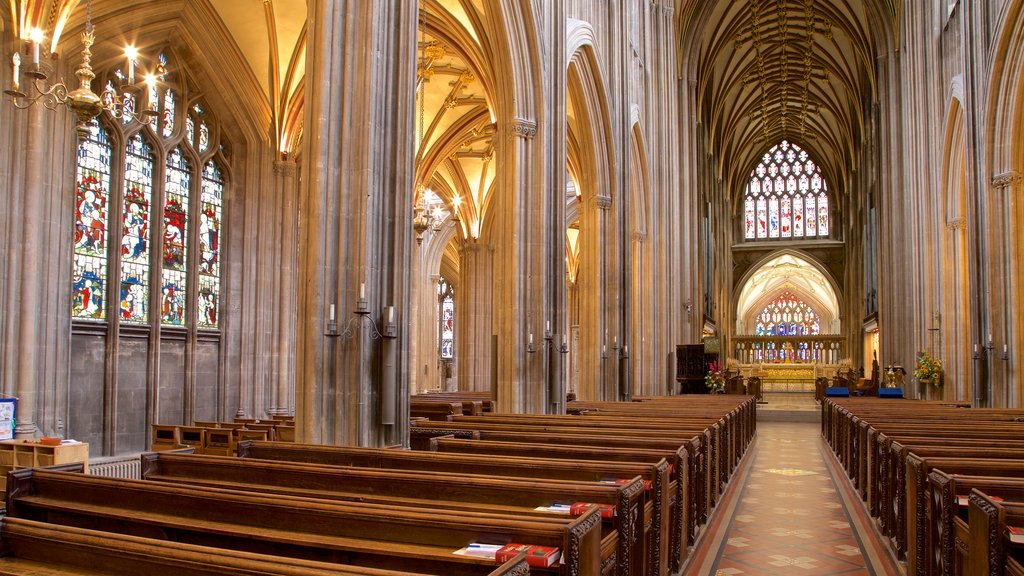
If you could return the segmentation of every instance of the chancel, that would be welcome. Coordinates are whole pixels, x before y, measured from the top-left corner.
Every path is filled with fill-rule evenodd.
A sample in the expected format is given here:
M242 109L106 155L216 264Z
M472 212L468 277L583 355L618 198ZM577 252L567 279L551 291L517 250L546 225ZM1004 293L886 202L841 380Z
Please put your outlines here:
M0 279L0 471L8 508L0 520L0 573L77 574L527 574L650 576L665 574L1024 574L1024 368L1024 76L1024 0L402 0L14 0L0 9Z

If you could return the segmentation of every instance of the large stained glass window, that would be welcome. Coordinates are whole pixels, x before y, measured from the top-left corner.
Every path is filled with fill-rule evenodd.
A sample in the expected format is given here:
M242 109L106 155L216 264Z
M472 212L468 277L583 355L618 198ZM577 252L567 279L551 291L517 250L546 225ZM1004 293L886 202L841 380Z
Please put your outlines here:
M226 152L213 116L198 102L185 102L181 95L199 92L193 87L174 83L174 78L184 78L162 53L156 71L158 84L125 104L128 110L155 103L158 114L154 122L125 121L104 112L86 137L79 142L76 177L72 285L72 318L140 326L182 328L192 325L208 331L220 328L221 229L223 222L223 201L227 180ZM109 87L125 83L115 70L101 81Z
M88 137L79 142L76 177L72 314L74 318L95 319L105 319L105 304L108 257L108 220L107 211L111 179L111 149L106 131L94 123Z
M199 245L198 252L199 289L198 298L199 316L196 321L201 327L216 327L218 323L217 315L220 290L219 278L220 260L220 245L221 205L224 186L220 170L214 160L209 160L203 170L201 203L199 215L198 241Z
M441 277L438 283L439 326L440 346L440 357L444 360L451 360L454 356L454 314L455 310L454 295L454 289L448 281Z
M827 238L831 229L827 186L819 168L810 158L806 151L787 141L783 141L764 155L761 162L751 173L745 193L744 208L744 236L745 240Z
M161 320L164 325L183 325L185 321L185 299L187 282L186 255L185 245L187 236L187 228L191 179L191 169L180 148L175 148L167 158L164 209L164 225L162 263L163 269L161 293Z
M124 208L122 218L120 308L120 316L123 321L141 323L148 322L150 236L149 231L153 184L153 165L151 148L147 145L140 134L136 133L128 142L125 157L124 186Z
M819 316L811 307L790 291L785 291L766 306L758 316L755 334L759 336L790 336L819 335L821 329Z

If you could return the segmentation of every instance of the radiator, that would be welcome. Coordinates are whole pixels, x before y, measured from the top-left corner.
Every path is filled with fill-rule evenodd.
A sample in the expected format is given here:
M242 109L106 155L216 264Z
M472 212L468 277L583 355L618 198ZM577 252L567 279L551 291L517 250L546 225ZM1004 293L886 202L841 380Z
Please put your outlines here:
M140 460L138 455L130 456L98 458L89 462L88 470L88 474L92 475L126 479L141 479Z

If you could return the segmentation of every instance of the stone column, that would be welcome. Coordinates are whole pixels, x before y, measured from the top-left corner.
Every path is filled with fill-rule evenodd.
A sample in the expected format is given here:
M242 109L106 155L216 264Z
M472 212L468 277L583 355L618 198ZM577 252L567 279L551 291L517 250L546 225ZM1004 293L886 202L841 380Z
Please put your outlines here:
M988 312L991 337L986 333L984 341L986 345L992 344L988 357L992 396L990 401L992 405L1004 407L1016 407L1019 398L1016 383L1012 376L1011 349L1016 347L1014 338L1015 334L1014 318L1018 305L1014 284L1016 267L1021 256L1013 251L1016 236L1013 219L1013 200L1021 191L1021 173L1014 171L1009 171L993 177L990 203L994 216L988 223L989 246L993 249L987 256L987 271L991 287L992 301Z
M488 391L491 385L493 353L491 349L494 330L493 321L494 303L494 248L483 241L471 238L464 242L460 251L460 279L457 291L456 328L457 357L459 361L458 390Z
M279 200L278 225L280 229L280 265L276 273L280 279L279 298L275 308L276 368L273 373L274 391L269 411L270 415L288 415L294 413L294 360L292 352L295 339L295 280L297 272L297 222L296 165L294 161L280 160L274 162L274 184L273 193Z
M494 223L494 301L499 303L494 321L498 338L495 353L497 364L497 389L494 393L501 410L511 412L543 412L542 381L531 381L528 372L526 347L528 335L532 328L528 325L529 309L537 307L531 302L532 288L531 262L536 246L531 240L530 220L538 210L535 165L537 125L533 120L514 118L502 126L500 137L496 139L496 157L500 159L500 173L493 217L497 219Z
M300 441L374 446L406 443L408 420L410 316L413 295L412 275L415 244L412 226L417 2L392 3L381 0L310 0L308 8L308 40L303 155L300 254L296 368L296 410L297 436ZM397 331L397 363L386 369L379 332L384 332L385 310L393 305ZM396 417L393 427L380 424L385 402L393 405ZM381 382L395 376L394 398L382 398ZM336 331L327 322L331 303L335 305L338 322Z
M20 304L16 325L18 354L14 379L17 399L15 438L32 438L37 434L36 415L37 389L41 383L38 361L46 347L39 339L40 288L44 285L41 270L44 244L39 223L42 218L44 188L42 175L47 144L43 128L43 114L51 114L43 106L37 105L27 109L27 130L25 135L23 179L21 189L24 196L22 207L23 225L18 249L20 253L20 268L15 275L20 281ZM107 297L112 289L108 285Z

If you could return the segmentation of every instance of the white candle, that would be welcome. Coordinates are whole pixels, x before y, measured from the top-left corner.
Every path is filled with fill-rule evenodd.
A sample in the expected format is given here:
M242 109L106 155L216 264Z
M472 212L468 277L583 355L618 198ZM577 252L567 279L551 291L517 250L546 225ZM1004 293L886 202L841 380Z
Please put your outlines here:
M125 54L128 64L128 85L134 84L135 62L138 56L138 49L131 45L125 46Z
M20 68L21 60L19 52L15 52L12 57L13 67L13 91L19 91L20 77Z
M359 299L365 299L365 283L361 283L360 286L359 295Z
M529 333L528 342L531 347L533 344L533 333Z
M29 38L33 46L33 64L38 67L40 60L40 45L44 38L43 31L37 28L32 28L29 33Z
M336 315L335 316L336 313L335 304L331 304L330 307L330 321L335 321Z
M1004 354L1008 353L1008 345L1004 344L1003 352Z
M992 334L990 332L988 335L988 340L989 344L991 344L993 340L992 338Z
M613 337L613 349L617 347L617 337Z
M551 329L550 328L550 321L546 321L546 332L549 333L550 333Z
M388 306L387 311L387 321L389 324L394 322L394 307L392 306Z
M973 352L976 354L978 351L978 349L977 344L974 344L973 348Z

